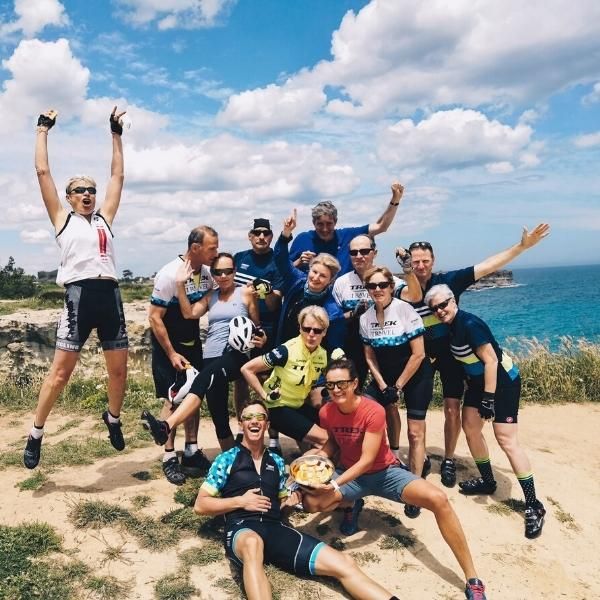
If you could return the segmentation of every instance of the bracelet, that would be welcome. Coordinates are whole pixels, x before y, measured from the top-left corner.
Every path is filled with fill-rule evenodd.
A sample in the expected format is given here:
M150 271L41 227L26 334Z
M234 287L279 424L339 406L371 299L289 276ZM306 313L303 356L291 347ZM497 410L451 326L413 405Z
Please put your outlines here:
M389 205L390 204L392 206L399 206L400 202L395 203L390 201Z
M336 480L332 479L329 483L331 484L334 489L334 491L339 491L340 489L340 487Z

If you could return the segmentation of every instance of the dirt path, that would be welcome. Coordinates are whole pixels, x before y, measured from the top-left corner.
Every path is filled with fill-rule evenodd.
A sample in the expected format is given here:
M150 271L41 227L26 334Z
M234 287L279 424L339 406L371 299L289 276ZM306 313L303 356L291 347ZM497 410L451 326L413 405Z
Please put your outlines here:
M456 488L447 492L464 526L479 572L487 587L488 599L590 599L600 597L600 488L596 479L600 470L600 406L595 405L550 407L527 407L520 416L521 437L534 467L539 495L549 511L542 538L530 542L523 537L523 516L506 509L500 501L523 496L507 462L492 439L490 427L485 428L500 486L493 498L469 498L459 495ZM75 529L67 517L71 505L81 499L99 499L129 507L135 495L149 495L153 501L141 512L155 517L179 506L173 500L174 487L162 478L141 482L131 474L155 467L161 451L153 446L97 461L91 466L64 468L48 474L48 480L39 491L20 491L15 485L32 475L23 468L8 468L0 472L0 523L10 525L36 520L48 522L64 536L64 545L99 573L135 581L130 599L151 600L155 581L165 574L177 572L177 551L200 544L197 538L187 537L171 550L154 553L140 548L134 539L111 527L95 531ZM344 540L348 551L371 552L377 557L364 565L365 571L403 599L463 599L463 580L456 562L440 536L432 516L424 513L416 520L406 519L400 505L369 498L361 519L362 532ZM214 584L220 577L230 577L229 565L223 561L192 569L192 583L202 592L198 597L220 599L228 596ZM31 418L27 416L4 416L0 418L1 437L0 452L19 447ZM431 481L439 486L442 413L433 411L428 422L428 449L435 461ZM318 525L326 542L337 536L339 514L307 516L300 527L314 534ZM48 445L68 436L105 436L92 420L87 420L57 436L47 436ZM411 548L382 549L379 544L390 534L409 536L417 541ZM463 466L458 477L475 474L462 437L458 454ZM106 545L122 545L126 561L103 561ZM205 424L201 435L208 455L212 457L217 453L213 431ZM53 433L70 418L52 414L46 432ZM329 586L319 585L321 598L342 598L340 594ZM383 518L387 513L396 516L402 524L394 526ZM282 597L294 598L298 593L291 591Z

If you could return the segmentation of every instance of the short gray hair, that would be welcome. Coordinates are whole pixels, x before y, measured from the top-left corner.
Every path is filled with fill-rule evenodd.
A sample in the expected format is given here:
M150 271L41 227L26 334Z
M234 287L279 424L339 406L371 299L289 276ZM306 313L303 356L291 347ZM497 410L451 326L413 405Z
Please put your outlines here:
M312 208L312 218L313 222L319 218L323 216L327 216L332 218L336 223L338 217L337 210L333 203L329 201L322 201Z
M445 284L438 284L431 287L424 297L424 301L428 306L431 300L438 295L443 294L447 297L445 299L454 298L454 294L449 286Z

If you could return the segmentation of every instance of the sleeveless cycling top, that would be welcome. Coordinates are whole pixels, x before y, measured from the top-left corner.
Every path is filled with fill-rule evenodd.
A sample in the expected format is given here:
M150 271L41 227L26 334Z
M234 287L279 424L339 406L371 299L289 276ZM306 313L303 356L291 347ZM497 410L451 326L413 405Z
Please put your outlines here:
M220 301L218 290L215 290L209 301L209 308L208 312L209 326L206 341L204 345L203 354L204 358L213 358L221 356L224 352L228 340L229 332L229 323L235 316L248 316L248 310L242 299L242 287L236 287L231 297L226 301Z

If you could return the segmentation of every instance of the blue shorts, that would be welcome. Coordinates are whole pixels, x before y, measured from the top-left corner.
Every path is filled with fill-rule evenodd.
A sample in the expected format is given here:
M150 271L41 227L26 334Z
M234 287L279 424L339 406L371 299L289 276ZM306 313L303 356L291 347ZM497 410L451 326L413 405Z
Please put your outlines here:
M244 531L252 531L259 535L264 545L264 561L288 572L303 576L316 575L315 566L318 553L326 545L316 538L301 532L278 521L251 519L241 519L225 526L225 544L226 556L239 567L243 567L243 563L235 552L235 547L237 536Z
M352 481L341 485L340 490L344 501L348 501L352 502L363 497L372 495L388 499L397 502L403 502L402 495L405 487L414 480L419 480L420 478L404 468L400 463L390 466L383 470L373 473L361 475ZM334 475L334 479L340 476L346 470L338 466Z

